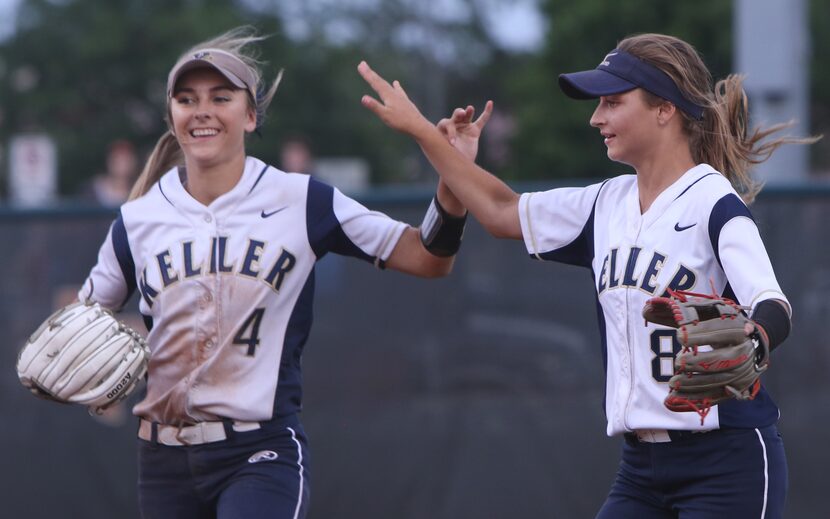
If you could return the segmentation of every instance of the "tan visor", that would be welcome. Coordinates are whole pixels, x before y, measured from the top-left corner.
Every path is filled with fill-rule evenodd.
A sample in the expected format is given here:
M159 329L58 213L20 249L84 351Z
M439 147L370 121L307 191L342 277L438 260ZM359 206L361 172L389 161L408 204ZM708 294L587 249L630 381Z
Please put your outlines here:
M254 100L256 100L256 79L250 68L237 57L223 50L207 48L198 50L183 57L170 71L167 84L167 94L168 98L173 96L176 83L183 73L195 69L207 67L213 68L219 72L235 86L248 91Z

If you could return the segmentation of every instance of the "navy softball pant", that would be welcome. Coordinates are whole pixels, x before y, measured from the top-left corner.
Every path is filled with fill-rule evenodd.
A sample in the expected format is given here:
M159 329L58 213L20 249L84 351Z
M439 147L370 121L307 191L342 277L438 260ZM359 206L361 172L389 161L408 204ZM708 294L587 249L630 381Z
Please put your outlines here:
M674 441L663 443L640 442L634 435L626 435L620 466L609 495L596 519L779 519L783 516L787 487L787 466L782 439L775 425L756 429L723 429L700 434L689 433Z
M138 439L139 477L139 506L142 519L301 519L306 517L310 492L309 485L307 438L299 422L295 420L288 423L267 422L260 430L232 433L228 439L199 445L170 446L151 441Z

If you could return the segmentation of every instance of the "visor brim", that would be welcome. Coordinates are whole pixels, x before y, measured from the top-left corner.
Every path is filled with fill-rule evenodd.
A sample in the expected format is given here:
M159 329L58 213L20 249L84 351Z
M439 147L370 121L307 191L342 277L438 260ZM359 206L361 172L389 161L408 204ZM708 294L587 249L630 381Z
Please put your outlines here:
M559 75L558 82L561 89L568 97L581 100L594 99L604 96L622 93L637 88L637 85L603 70L595 69L591 70L564 74Z
M215 70L223 76L232 84L236 87L244 90L248 90L247 85L238 77L232 72L209 61L197 59L193 59L179 66L176 70L170 81L171 89L170 94L172 95L175 86L180 78L187 72L198 69L210 68Z

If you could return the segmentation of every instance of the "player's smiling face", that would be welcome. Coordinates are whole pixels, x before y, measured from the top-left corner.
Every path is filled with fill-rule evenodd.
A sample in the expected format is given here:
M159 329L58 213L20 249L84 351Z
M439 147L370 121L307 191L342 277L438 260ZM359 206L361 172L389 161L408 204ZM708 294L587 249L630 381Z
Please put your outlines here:
M170 115L174 132L183 151L189 168L211 167L238 159L240 155L244 156L244 136L255 129L256 115L249 105L246 91L235 87L219 72L211 68L200 68L185 73L177 83L170 104Z
M654 148L657 127L656 108L649 106L646 102L641 89L636 89L624 93L601 97L597 107L590 120L590 125L598 128L607 147L607 155L611 160L627 164L635 167L648 157Z

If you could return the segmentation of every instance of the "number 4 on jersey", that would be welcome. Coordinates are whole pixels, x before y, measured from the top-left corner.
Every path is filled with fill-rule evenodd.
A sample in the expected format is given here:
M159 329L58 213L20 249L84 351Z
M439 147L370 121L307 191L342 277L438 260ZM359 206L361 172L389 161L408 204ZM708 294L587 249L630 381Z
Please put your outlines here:
M246 354L249 356L254 356L256 347L260 344L259 334L259 330L262 318L264 314L265 308L256 308L240 327L233 340L233 344L247 345L248 349Z

